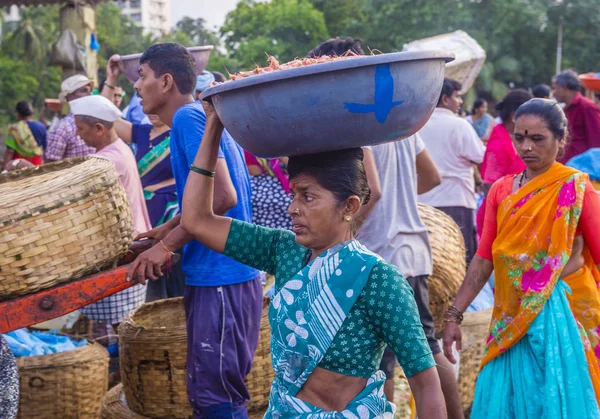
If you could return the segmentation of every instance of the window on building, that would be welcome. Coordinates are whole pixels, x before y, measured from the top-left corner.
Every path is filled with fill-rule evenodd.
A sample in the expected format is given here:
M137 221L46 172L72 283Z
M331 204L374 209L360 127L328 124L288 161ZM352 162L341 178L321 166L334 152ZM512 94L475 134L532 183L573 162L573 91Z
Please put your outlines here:
M141 22L141 13L135 13L130 15L131 20L135 21L136 22Z

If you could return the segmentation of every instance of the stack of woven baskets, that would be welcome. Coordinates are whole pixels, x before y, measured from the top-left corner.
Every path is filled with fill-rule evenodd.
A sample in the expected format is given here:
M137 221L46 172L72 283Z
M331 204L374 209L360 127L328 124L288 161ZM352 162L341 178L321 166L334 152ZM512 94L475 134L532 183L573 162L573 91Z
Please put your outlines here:
M188 401L186 383L187 338L183 298L173 298L144 305L134 312L129 319L123 322L119 328L119 340L122 386L124 395L122 399L112 393L108 395L103 410L130 410L138 416L118 416L135 418L140 417L150 417L188 418L192 416L192 410ZM270 345L270 328L267 315L269 301L265 299L260 329L259 343L255 355L252 371L245 380L250 393L250 401L246 404L251 416L264 414L268 403L270 388L274 375L271 364ZM110 412L104 412L104 417L109 418L113 417Z
M125 253L131 244L133 231L130 211L123 187L112 163L105 159L87 157L68 160L0 175L0 267L0 300L8 299L42 290L83 276L111 265Z
M30 357L21 357L17 359L20 383L20 400L18 412L18 419L52 419L59 418L64 419L97 418L100 413L104 393L108 388L108 369L109 355L105 348L98 344L90 344L70 351L54 354Z
M433 260L433 273L429 278L429 302L431 311L434 317L436 332L439 336L443 330L444 322L444 315L450 305L453 301L466 274L466 253L464 241L460 228L450 217L441 211L423 204L418 205L419 214L428 231Z

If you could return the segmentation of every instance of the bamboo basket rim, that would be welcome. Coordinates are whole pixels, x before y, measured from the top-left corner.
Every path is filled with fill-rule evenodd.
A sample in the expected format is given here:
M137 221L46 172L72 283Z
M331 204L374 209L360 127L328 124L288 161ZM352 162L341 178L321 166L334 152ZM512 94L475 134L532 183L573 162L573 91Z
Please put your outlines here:
M143 331L145 333L159 332L163 334L165 330L169 330L170 332L184 330L187 335L186 324L180 325L150 326L145 326L139 321L139 317L147 312L150 317L156 317L157 313L153 313L156 307L162 307L167 306L177 308L183 304L184 297L175 297L173 298L163 299L148 303L146 303L134 310L126 320L124 320L122 324L128 329L133 328L140 331L139 334ZM170 334L169 338L174 337Z
M24 168L0 174L0 185L10 182L12 182L26 178L29 178L52 173L61 170L72 168L85 162L93 160L104 161L108 160L101 157L91 156L86 156L84 157L78 157L70 158L55 162L51 162L43 165Z
M17 358L17 363L19 370L40 369L53 369L59 367L66 367L79 364L84 360L109 358L108 351L101 345L95 342L88 341L87 345L68 351L58 353L35 356Z
M108 390L102 402L101 417L104 418L106 414L110 414L110 417L117 417L125 419L149 419L145 416L139 415L126 405L125 395L123 389L123 384L119 383L114 387Z
M7 198L0 202L0 227L20 222L38 214L47 213L64 207L92 196L113 185L119 181L117 175L110 180L99 181L98 177L93 175L98 175L108 170L114 170L113 164L108 160L101 157L88 156L68 159L39 166L31 167L0 174L0 194ZM59 187L69 189L66 180L70 179L74 182L81 182L81 173L68 170L64 173L71 177L61 176L50 177L38 183L23 185L28 192L27 196L21 196L23 188L11 188L11 184L20 181L27 181L45 175L50 175L88 163L86 171L89 176L88 181L92 182L88 187L86 193L82 190L77 191L69 190L69 198L51 200L52 206L40 203L36 206L23 208L18 206L24 200L32 201L41 196L47 195Z

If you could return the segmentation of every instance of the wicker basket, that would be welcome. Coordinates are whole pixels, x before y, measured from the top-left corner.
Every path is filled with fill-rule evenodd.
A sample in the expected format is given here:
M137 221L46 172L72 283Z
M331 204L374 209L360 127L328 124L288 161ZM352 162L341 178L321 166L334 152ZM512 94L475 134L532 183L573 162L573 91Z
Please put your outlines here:
M434 317L436 332L439 336L443 330L444 315L454 298L466 274L466 253L464 239L458 225L447 215L441 211L420 203L418 207L420 216L429 233L429 238L433 259L433 273L429 278L429 299L430 309Z
M463 335L463 340L462 344L463 350L460 355L460 364L458 386L463 406L466 411L473 403L475 386L483 357L490 326L493 309L481 310L483 311L465 313L463 322L461 328Z
M401 367L397 365L394 372L394 403L396 406L396 414L395 419L411 419L412 412L411 407L411 403L412 395L408 381Z
M120 365L123 388L129 407L139 415L151 417L187 418L193 415L187 396L186 376L187 336L183 298L174 298L145 304L132 313L130 317L119 326L119 345Z
M124 190L112 163L103 158L88 157L72 159L0 175L0 275L0 300L30 293L72 280L108 266L121 257L131 244L133 231L130 211Z
M263 301L263 308L260 327L258 346L256 350L251 371L246 378L246 382L250 395L250 400L246 405L249 411L265 411L268 405L271 387L275 375L273 370L270 346L271 334L271 330L268 317L269 300L266 297Z
M248 412L248 418L251 419L263 419L264 416L266 412L266 407L258 410Z
M192 416L192 410L188 402L186 384L186 371L187 339L183 298L173 298L144 305L134 312L131 317L120 325L119 329L121 372L125 396L131 409L141 415L152 417L186 418ZM250 395L250 400L246 405L249 411L264 411L268 403L270 389L274 376L271 363L270 346L270 328L268 320L268 300L264 299L259 340L252 369L246 380Z
M20 381L20 404L17 418L24 419L37 418L60 419L99 418L103 396L108 387L108 369L109 355L105 348L98 344L93 343L71 351L41 356L29 357L22 357L17 359Z

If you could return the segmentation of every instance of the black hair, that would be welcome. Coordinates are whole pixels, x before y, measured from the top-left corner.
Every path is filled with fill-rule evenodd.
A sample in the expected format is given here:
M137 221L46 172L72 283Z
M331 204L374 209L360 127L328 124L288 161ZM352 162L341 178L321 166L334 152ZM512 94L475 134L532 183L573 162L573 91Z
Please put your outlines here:
M140 64L147 64L154 71L156 78L169 73L173 78L174 82L180 93L185 95L194 93L196 82L196 64L194 59L190 52L184 47L177 43L163 43L159 44L155 44L148 48L142 55L140 60Z
M462 84L459 82L455 80L447 78L445 78L443 84L438 103L439 106L442 102L442 98L445 96L451 97L455 91L460 91L462 88Z
M227 80L225 76L221 73L216 71L213 71L212 73L214 77L216 82L221 83L225 82Z
M515 120L523 116L527 116L529 115L541 118L546 124L548 128L557 139L566 139L568 132L568 122L565 113L559 104L553 100L538 98L534 98L521 105L515 113Z
M332 192L338 201L343 202L353 195L357 196L365 206L370 200L371 191L368 185L367 178L363 162L364 154L362 148L353 148L344 150L326 152L315 154L290 157L288 164L288 172L291 179L300 175L308 175L314 177L320 186Z
M578 75L574 70L568 69L558 74L553 78L553 82L572 91L581 91L581 83L579 79Z
M549 98L551 93L551 88L549 85L545 84L539 84L535 86L534 86L532 90L532 93L535 98Z
M307 56L309 58L314 58L324 56L341 56L350 51L354 52L356 54L361 55L365 55L362 45L362 41L359 39L348 37L337 37L328 40L322 43L310 51Z
M105 121L101 119L87 115L76 115L80 118L81 122L82 122L90 126L94 126L96 124L100 124L104 126L107 130L109 130L114 127L114 123L112 122Z
M30 102L25 101L21 101L16 104L15 111L22 117L24 118L29 117L33 115L33 108Z
M488 101L482 98L478 98L474 103L472 109L472 114L473 114Z
M532 94L528 91L523 89L517 89L509 92L504 98L504 99L496 104L495 108L503 122L507 122L511 116L520 106L528 101L533 98Z

